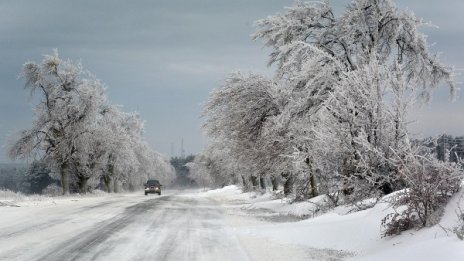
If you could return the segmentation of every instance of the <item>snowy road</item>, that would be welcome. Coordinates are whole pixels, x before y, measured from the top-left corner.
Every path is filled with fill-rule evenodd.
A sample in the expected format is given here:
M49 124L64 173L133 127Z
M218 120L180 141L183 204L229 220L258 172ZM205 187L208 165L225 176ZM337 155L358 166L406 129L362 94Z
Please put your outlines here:
M219 205L210 199L179 194L159 196L150 195L146 197L142 195L119 196L108 199L86 199L55 203L48 206L32 206L16 208L0 208L3 222L0 226L0 260L250 260L249 255L243 250L239 241L224 222L224 215Z
M144 196L142 192L133 194L118 194L82 197L73 195L72 197L15 199L0 195L0 260L179 260L235 260L239 261L308 260L464 260L464 253L461 240L444 230L455 224L455 205L462 196L457 196L446 210L440 225L390 238L381 238L379 232L381 220L388 212L387 203L380 203L373 208L348 214L340 214L347 209L342 206L333 211L302 220L297 213L311 214L316 205L310 202L288 203L269 194L243 193L237 186L229 186L224 188L205 192L195 191L184 192L174 191L164 191L163 196L153 195Z

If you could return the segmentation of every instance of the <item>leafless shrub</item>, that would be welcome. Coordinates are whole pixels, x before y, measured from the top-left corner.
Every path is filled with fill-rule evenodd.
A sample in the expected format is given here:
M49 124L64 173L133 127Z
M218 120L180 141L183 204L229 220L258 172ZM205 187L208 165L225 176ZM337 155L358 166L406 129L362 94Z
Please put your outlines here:
M405 159L399 159L400 166L400 174L404 180L408 188L399 192L396 196L390 198L390 203L397 212L386 216L381 222L385 229L382 236L387 236L399 234L403 231L416 227L419 228L434 225L438 222L443 212L443 208L452 196L459 190L461 181L463 177L463 172L460 164L445 162L438 160L432 154L419 155L410 153L403 158ZM404 207L402 211L397 210Z
M461 240L464 240L464 212L460 206L461 202L463 201L464 195L464 193L460 198L457 204L457 207L456 214L458 218L458 222L459 222L457 226L453 228L453 231L457 237Z
M411 212L406 210L400 213L394 212L396 213L391 213L386 216L382 219L381 225L385 227L385 229L382 234L383 237L397 235L404 231L411 229L418 226L417 220Z

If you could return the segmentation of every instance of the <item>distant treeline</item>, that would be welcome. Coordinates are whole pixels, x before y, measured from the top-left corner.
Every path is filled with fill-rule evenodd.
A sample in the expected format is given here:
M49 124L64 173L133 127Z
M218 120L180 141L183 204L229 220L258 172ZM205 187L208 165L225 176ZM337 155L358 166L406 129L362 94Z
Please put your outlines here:
M189 156L172 157L170 160L171 165L175 168L176 177L172 183L173 186L186 187L192 186L196 186L196 185L195 181L190 178L189 175L189 169L187 166L188 163L193 161L195 157L194 155L187 155Z
M59 185L59 181L50 177L50 171L45 164L38 162L34 162L31 164L0 164L0 189L7 189L12 191L30 194L41 194L44 189L49 186L54 184ZM451 135L444 134L435 139L431 137L418 141L433 149L438 159L443 161L458 162L458 160L464 158L464 136L459 136L455 137ZM170 162L175 169L176 173L176 178L172 185L183 186L187 186L196 185L194 181L189 176L189 170L186 164L193 161L195 155L191 155L184 157L175 157L171 158Z
M458 162L459 160L464 158L464 136L460 136L454 137L451 135L444 134L436 138L427 138L421 141L429 148L433 148L436 155L438 159L443 161Z
M54 179L50 175L50 171L45 164L38 162L34 162L31 164L0 164L0 190L10 190L16 192L20 192L28 194L42 194L43 190L51 185L59 185L59 181Z

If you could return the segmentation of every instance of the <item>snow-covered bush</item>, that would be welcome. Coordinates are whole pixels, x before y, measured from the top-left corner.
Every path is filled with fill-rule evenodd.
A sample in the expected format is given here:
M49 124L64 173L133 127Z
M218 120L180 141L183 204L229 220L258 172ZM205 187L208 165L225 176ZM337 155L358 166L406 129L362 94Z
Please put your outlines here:
M438 160L435 155L428 153L422 155L415 151L402 158L397 158L397 163L399 167L399 174L405 183L408 189L401 190L389 199L390 204L398 211L385 217L382 222L385 228L383 235L388 236L398 234L405 230L415 227L419 228L433 225L438 223L444 208L446 204L453 195L459 191L461 183L464 177L464 173L460 164L445 162Z
M58 196L62 194L62 188L59 186L55 184L51 184L42 190L42 194L47 196L51 196L53 197Z
M23 193L19 192L12 191L8 189L0 189L0 199L9 200L18 200L24 198L25 196Z

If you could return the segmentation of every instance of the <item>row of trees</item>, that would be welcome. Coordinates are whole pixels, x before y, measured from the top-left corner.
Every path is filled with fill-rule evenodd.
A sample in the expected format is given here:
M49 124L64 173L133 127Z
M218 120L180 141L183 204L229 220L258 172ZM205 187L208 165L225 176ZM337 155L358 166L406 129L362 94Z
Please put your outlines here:
M108 192L117 191L120 183L129 190L141 185L148 176L154 176L163 181L173 178L173 171L170 165L161 155L150 148L143 137L143 122L136 113L128 113L121 111L120 107L108 103L104 85L92 75L84 70L81 65L68 60L61 60L56 52L52 55L45 56L42 63L28 62L24 65L21 76L26 82L26 88L30 90L31 95L38 92L40 96L40 101L36 106L33 126L29 129L22 131L19 137L11 147L9 153L12 158L38 158L50 168L54 177L60 180L64 194L68 194L74 184L81 194L102 181Z
M41 194L45 188L49 187L50 188L55 187L60 181L53 179L50 175L50 171L44 163L36 161L29 165L27 164L0 164L0 190L7 190L15 192L21 192L27 194Z
M188 167L190 162L191 163L194 159L195 155L189 155L187 156L171 157L170 162L174 169L175 169L176 177L174 181L173 179L172 186L184 187L193 186L195 186L196 185L194 181L190 178L190 171Z
M462 172L456 163L438 161L432 150L411 141L407 127L408 111L414 104L427 102L433 89L445 82L454 94L453 70L444 65L428 49L425 36L417 28L425 24L411 13L399 10L391 0L354 0L340 16L336 16L328 2L297 2L284 13L271 16L257 22L257 31L253 38L262 40L272 51L269 62L276 70L272 80L257 74L234 73L228 76L221 88L213 91L204 109L205 129L212 142L195 160L192 169L199 182L218 185L239 182L247 189L264 188L268 179L275 189L282 180L284 195L295 195L295 199L304 199L322 194L328 195L334 205L344 202L358 202L363 199L379 196L407 187L427 203L395 218L394 222L412 213L427 213L424 219L415 217L422 225L443 200L435 200L437 193L444 199L453 194L459 186ZM424 190L431 195L421 195Z
M16 164L0 164L0 190L4 190L17 191L24 190L24 184L27 179L27 166Z
M436 150L435 151L438 158L443 161L459 162L459 160L464 158L464 136L456 137L449 135L444 134L435 139L430 138L423 140L424 144L429 147Z

